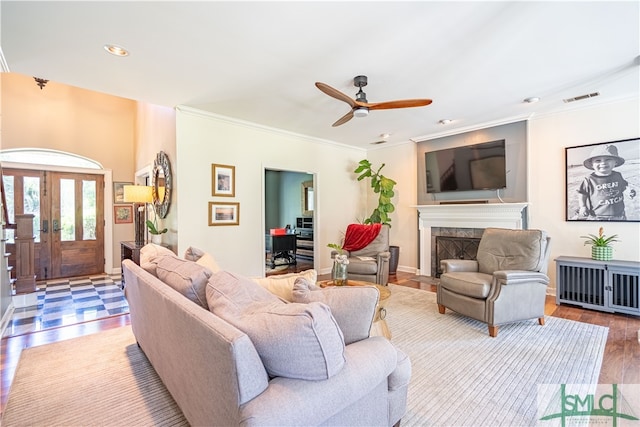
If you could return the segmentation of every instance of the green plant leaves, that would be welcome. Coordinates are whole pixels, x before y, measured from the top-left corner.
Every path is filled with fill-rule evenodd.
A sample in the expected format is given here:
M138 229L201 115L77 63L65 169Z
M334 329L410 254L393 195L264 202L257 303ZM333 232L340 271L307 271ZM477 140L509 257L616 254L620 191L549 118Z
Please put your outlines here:
M364 159L357 164L359 165L353 172L359 175L356 180L360 181L366 178L371 178L370 184L375 194L379 194L378 207L374 209L371 215L364 220L364 224L380 223L390 225L391 220L388 214L394 212L395 208L391 201L395 194L393 189L396 184L395 181L380 174L380 172L385 165L384 162L374 173L371 164L368 160Z

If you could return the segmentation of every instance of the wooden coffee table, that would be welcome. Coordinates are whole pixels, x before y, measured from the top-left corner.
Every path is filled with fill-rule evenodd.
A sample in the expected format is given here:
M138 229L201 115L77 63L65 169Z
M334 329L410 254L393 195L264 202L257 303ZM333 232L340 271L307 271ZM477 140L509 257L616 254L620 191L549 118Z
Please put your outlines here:
M370 333L371 336L383 336L391 340L391 333L385 319L387 314L386 305L387 301L391 295L391 292L388 286L379 285L371 282L355 280L347 280L347 286L373 286L377 288L380 294L380 296L371 328ZM322 288L335 285L330 279L325 281L320 281L316 284Z

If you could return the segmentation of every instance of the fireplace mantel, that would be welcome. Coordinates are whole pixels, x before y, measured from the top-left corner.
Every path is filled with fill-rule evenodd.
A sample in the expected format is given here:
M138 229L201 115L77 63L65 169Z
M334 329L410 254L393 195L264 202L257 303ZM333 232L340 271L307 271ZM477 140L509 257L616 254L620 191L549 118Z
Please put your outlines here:
M526 228L526 211L527 203L488 203L486 204L457 204L423 205L416 206L419 213L420 251L420 268L419 275L431 276L431 242L432 238L431 227L476 228L485 228L492 227L518 229Z

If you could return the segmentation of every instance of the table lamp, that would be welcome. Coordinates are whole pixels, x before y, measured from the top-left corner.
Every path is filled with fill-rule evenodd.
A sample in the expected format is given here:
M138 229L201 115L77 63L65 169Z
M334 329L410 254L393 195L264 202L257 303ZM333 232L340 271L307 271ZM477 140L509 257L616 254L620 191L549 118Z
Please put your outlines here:
M134 203L134 209L135 213L134 217L135 225L135 241L136 245L145 245L145 232L144 234L146 217L146 203L153 203L152 194L152 187L139 185L124 185L124 190L123 201L129 203Z

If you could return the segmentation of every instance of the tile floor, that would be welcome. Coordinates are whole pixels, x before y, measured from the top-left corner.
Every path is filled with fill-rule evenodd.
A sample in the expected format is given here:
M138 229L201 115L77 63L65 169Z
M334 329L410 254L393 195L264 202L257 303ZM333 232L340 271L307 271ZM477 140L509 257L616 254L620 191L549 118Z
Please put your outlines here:
M129 312L129 307L121 287L121 275L112 275L114 276L105 275L80 278L53 280L38 284L37 305L29 307L15 309L12 317L2 337L14 336L98 319Z

